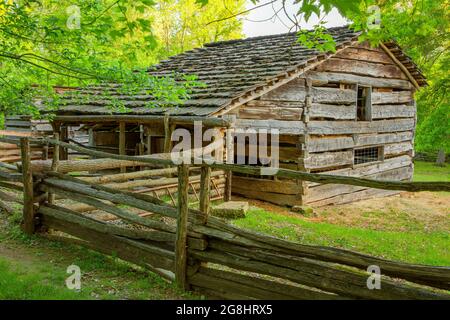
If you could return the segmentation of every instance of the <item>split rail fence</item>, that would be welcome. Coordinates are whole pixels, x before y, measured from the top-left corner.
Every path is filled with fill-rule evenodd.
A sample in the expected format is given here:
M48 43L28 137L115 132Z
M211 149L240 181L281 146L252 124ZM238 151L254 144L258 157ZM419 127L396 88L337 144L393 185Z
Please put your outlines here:
M16 165L3 164L0 173L0 188L23 192L23 199L12 193L0 192L0 199L23 204L23 229L30 234L37 233L52 239L77 244L130 262L148 269L177 284L180 288L199 292L211 298L234 299L450 299L450 268L410 264L387 260L337 248L303 245L235 227L220 219L209 215L211 197L214 187L211 182L216 171L230 171L258 175L261 168L218 163L209 165L203 164L196 168L183 164L173 168L166 168L173 164L168 155L134 156L114 155L51 139L37 139L22 138L15 142L20 145L22 161ZM392 190L419 191L450 191L450 183L390 182L316 174L280 169L276 176L322 183L346 184ZM175 200L171 205L153 194L131 192L128 187L147 184L138 179L147 178L155 175L169 174L168 179L176 185ZM93 172L99 169L129 167L134 166L158 166L164 168L96 177L81 176L79 172ZM53 161L32 161L30 157L31 146L41 144L55 146ZM59 146L98 158L84 161L58 161ZM377 265L381 270L381 289L369 290L367 267ZM198 208L192 206L191 170L199 170ZM116 219L103 219L73 206L74 202L109 214Z

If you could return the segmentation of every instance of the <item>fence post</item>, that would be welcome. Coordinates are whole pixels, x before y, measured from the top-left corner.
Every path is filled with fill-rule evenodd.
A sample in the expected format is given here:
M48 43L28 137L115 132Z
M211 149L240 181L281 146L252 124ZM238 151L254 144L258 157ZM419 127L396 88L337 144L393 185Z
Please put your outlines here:
M200 203L199 208L201 212L205 214L206 218L210 211L210 201L211 179L211 169L209 166L205 165L201 167L201 172L200 193Z
M21 150L22 172L24 191L23 195L24 199L23 212L23 228L24 232L31 235L35 232L35 221L34 202L33 177L31 169L31 160L30 143L28 138L20 138L21 146Z
M53 150L53 155L51 169L52 172L57 172L58 170L59 163L60 157L60 149L59 145L55 144ZM48 202L51 204L53 204L55 200L55 196L53 193L49 193L48 196ZM54 134L54 138L58 143L60 140L60 134L57 132L55 132Z
M179 288L187 291L189 288L187 281L187 235L188 213L188 198L189 176L189 166L184 164L178 166L178 211L176 235L175 254L175 280Z

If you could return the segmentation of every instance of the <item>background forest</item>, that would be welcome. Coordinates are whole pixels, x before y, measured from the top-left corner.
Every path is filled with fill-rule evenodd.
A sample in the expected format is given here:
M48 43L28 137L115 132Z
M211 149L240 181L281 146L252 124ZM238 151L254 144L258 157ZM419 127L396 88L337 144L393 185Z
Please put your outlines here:
M287 2L294 3L298 11L293 13L277 12L299 32L299 41L308 46L314 46L323 50L333 50L333 42L323 32L323 23L327 15L333 8L350 21L355 29L365 31L360 40L370 40L374 45L381 41L394 38L419 66L428 78L429 86L418 93L418 123L416 143L417 150L434 152L442 148L450 154L449 48L450 3L446 0L289 0L261 1L255 0L38 0L5 0L0 2L0 111L2 115L9 114L37 113L31 102L36 95L44 96L50 101L57 101L53 93L52 86L81 86L104 81L114 81L137 87L142 86L169 100L183 99L189 96L189 86L196 85L194 76L181 83L165 79L153 79L145 75L145 69L163 59L209 42L240 38L244 37L242 18L248 10L250 4L256 8L277 2L283 5ZM301 30L301 24L314 15L324 18L312 32ZM373 22L380 18L382 28L373 28ZM373 5L377 5L379 16L373 16Z

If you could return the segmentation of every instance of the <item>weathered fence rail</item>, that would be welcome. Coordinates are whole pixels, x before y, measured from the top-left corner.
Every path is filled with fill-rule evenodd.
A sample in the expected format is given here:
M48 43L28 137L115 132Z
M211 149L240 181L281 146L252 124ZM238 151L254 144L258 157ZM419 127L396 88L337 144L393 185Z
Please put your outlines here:
M303 245L235 227L215 217L209 216L212 170L230 171L259 175L260 168L222 164L201 165L200 176L194 176L199 182L199 211L188 203L193 190L189 189L192 169L189 165L181 165L177 167L100 176L73 176L66 174L75 171L94 171L103 168L102 161L96 161L97 166L90 166L93 160L74 162L59 161L56 167L52 162L33 161L27 156L30 140L24 138L21 143L22 151L22 163L16 168L9 166L0 170L0 187L16 191L23 190L24 199L15 199L24 203L24 230L30 233L38 233L51 238L79 245L135 263L177 283L182 289L198 291L212 297L231 299L450 299L450 267L441 267L407 264L335 248ZM450 190L449 183L404 183L319 175L287 170L279 170L276 176L325 183L339 183L385 189L414 191L423 190ZM125 183L140 187L147 182L132 183L132 179L146 179L170 174L177 177L165 178L177 184L176 206L150 195L133 192L129 189L116 186ZM165 166L172 163L167 155L136 157L112 155L53 140L47 140L42 142L73 149L91 156L108 158L109 166L119 169L127 162L132 162L133 166L145 164ZM73 210L57 197L89 206L115 217L114 224L95 215L82 213ZM370 290L367 286L367 267L377 265L382 273L380 290ZM49 193L57 196L53 201L47 201ZM0 199L8 196L0 192Z

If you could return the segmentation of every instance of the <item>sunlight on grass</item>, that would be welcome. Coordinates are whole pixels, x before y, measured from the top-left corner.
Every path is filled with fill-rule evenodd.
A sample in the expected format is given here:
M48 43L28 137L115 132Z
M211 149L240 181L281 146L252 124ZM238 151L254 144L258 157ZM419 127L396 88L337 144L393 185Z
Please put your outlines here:
M418 182L421 181L425 182L436 181L450 182L450 165L446 164L442 167L437 166L433 163L428 162L416 161L415 166L414 181Z
M389 259L415 263L434 265L450 265L450 234L443 232L426 233L422 232L400 232L364 229L332 224L306 221L300 217L282 215L255 208L249 211L246 218L233 221L237 226L276 236L280 238L305 244L336 247L373 255Z

